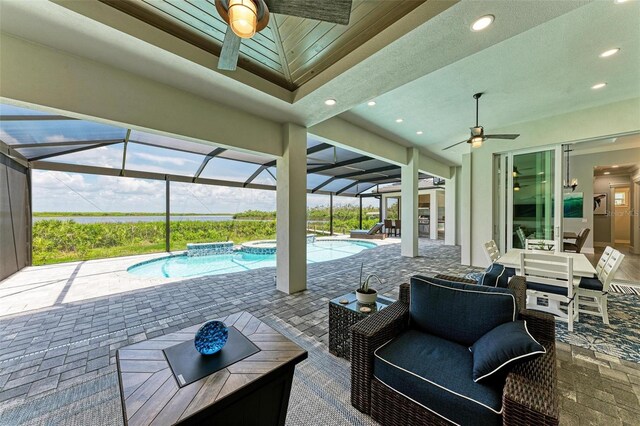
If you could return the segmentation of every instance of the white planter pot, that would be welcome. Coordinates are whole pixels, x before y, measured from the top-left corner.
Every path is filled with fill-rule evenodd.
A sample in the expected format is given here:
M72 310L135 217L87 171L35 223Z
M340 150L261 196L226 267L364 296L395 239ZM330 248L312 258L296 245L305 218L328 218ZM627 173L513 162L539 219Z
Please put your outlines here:
M375 291L372 293L367 294L356 291L356 297L358 302L362 304L373 304L376 302L377 296L377 292Z

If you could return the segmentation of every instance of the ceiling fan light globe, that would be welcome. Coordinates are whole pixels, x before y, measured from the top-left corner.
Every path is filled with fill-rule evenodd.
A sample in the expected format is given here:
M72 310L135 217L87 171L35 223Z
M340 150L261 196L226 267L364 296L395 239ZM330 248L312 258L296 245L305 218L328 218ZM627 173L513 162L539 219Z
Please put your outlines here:
M230 0L228 12L229 20L229 24L234 33L239 37L244 38L251 38L256 33L257 25L257 8L255 3L251 0Z
M478 136L476 137L472 137L471 140L471 147L474 148L478 148L482 147L483 142L483 138Z

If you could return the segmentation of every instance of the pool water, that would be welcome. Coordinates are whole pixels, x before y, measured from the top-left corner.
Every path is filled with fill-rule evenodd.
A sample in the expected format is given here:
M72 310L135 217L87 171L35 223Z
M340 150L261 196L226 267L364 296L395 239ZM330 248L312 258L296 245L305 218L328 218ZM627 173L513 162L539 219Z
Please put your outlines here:
M134 275L144 277L163 277L167 278L225 274L276 266L276 254L253 254L244 252L240 250L230 254L224 254L204 256L197 256L175 255L144 262L128 267L128 272ZM334 260L354 255L368 249L376 247L376 243L357 241L335 240L316 240L315 242L307 244L307 263L316 263Z

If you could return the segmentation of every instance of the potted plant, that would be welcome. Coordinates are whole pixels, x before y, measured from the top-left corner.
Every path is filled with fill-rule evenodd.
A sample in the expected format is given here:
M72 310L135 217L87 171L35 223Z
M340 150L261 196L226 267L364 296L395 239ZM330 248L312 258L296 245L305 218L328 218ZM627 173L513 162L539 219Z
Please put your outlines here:
M377 297L377 291L374 289L369 287L369 282L373 277L382 285L380 278L374 274L369 274L364 281L360 278L360 286L356 291L356 298L359 303L364 304L375 304ZM363 266L362 264L360 276L362 278L362 270Z

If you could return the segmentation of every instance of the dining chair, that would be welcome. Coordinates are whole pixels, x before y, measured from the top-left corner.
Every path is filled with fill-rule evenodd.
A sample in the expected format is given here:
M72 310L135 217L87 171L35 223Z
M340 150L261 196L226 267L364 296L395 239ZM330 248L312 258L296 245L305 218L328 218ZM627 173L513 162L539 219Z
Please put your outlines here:
M616 272L625 256L617 250L611 249L611 253L607 260L600 270L596 277L592 278L584 277L580 280L577 290L577 302L576 306L578 314L582 313L596 315L602 317L604 324L609 324L607 305L608 307L608 292ZM592 309L583 309L583 307L587 307Z
M524 276L526 280L527 290L527 308L548 312L556 316L558 320L567 322L569 331L573 332L573 323L576 318L577 313L574 302L574 287L578 285L580 279L575 279L573 275L573 258L566 256L547 254L531 251L523 251L520 255L520 268L519 275ZM537 304L539 298L548 301L546 306ZM566 303L566 314L561 308L560 303Z
M590 232L590 228L583 228L579 233L575 243L567 242L563 242L563 251L569 251L577 253L580 253L581 250L586 241L587 238Z
M607 246L603 252L595 268L596 272L596 277L599 276L599 275L602 270L602 269L607 262L614 250L611 246Z
M497 245L494 240L491 240L486 242L483 246L485 253L490 261L492 263L496 262L500 256L500 253Z
M391 236L392 222L390 219L385 219L384 222L384 228L387 235L387 236Z
M557 243L555 240L533 239L525 239L525 250L534 250L550 252L554 252L557 247Z

